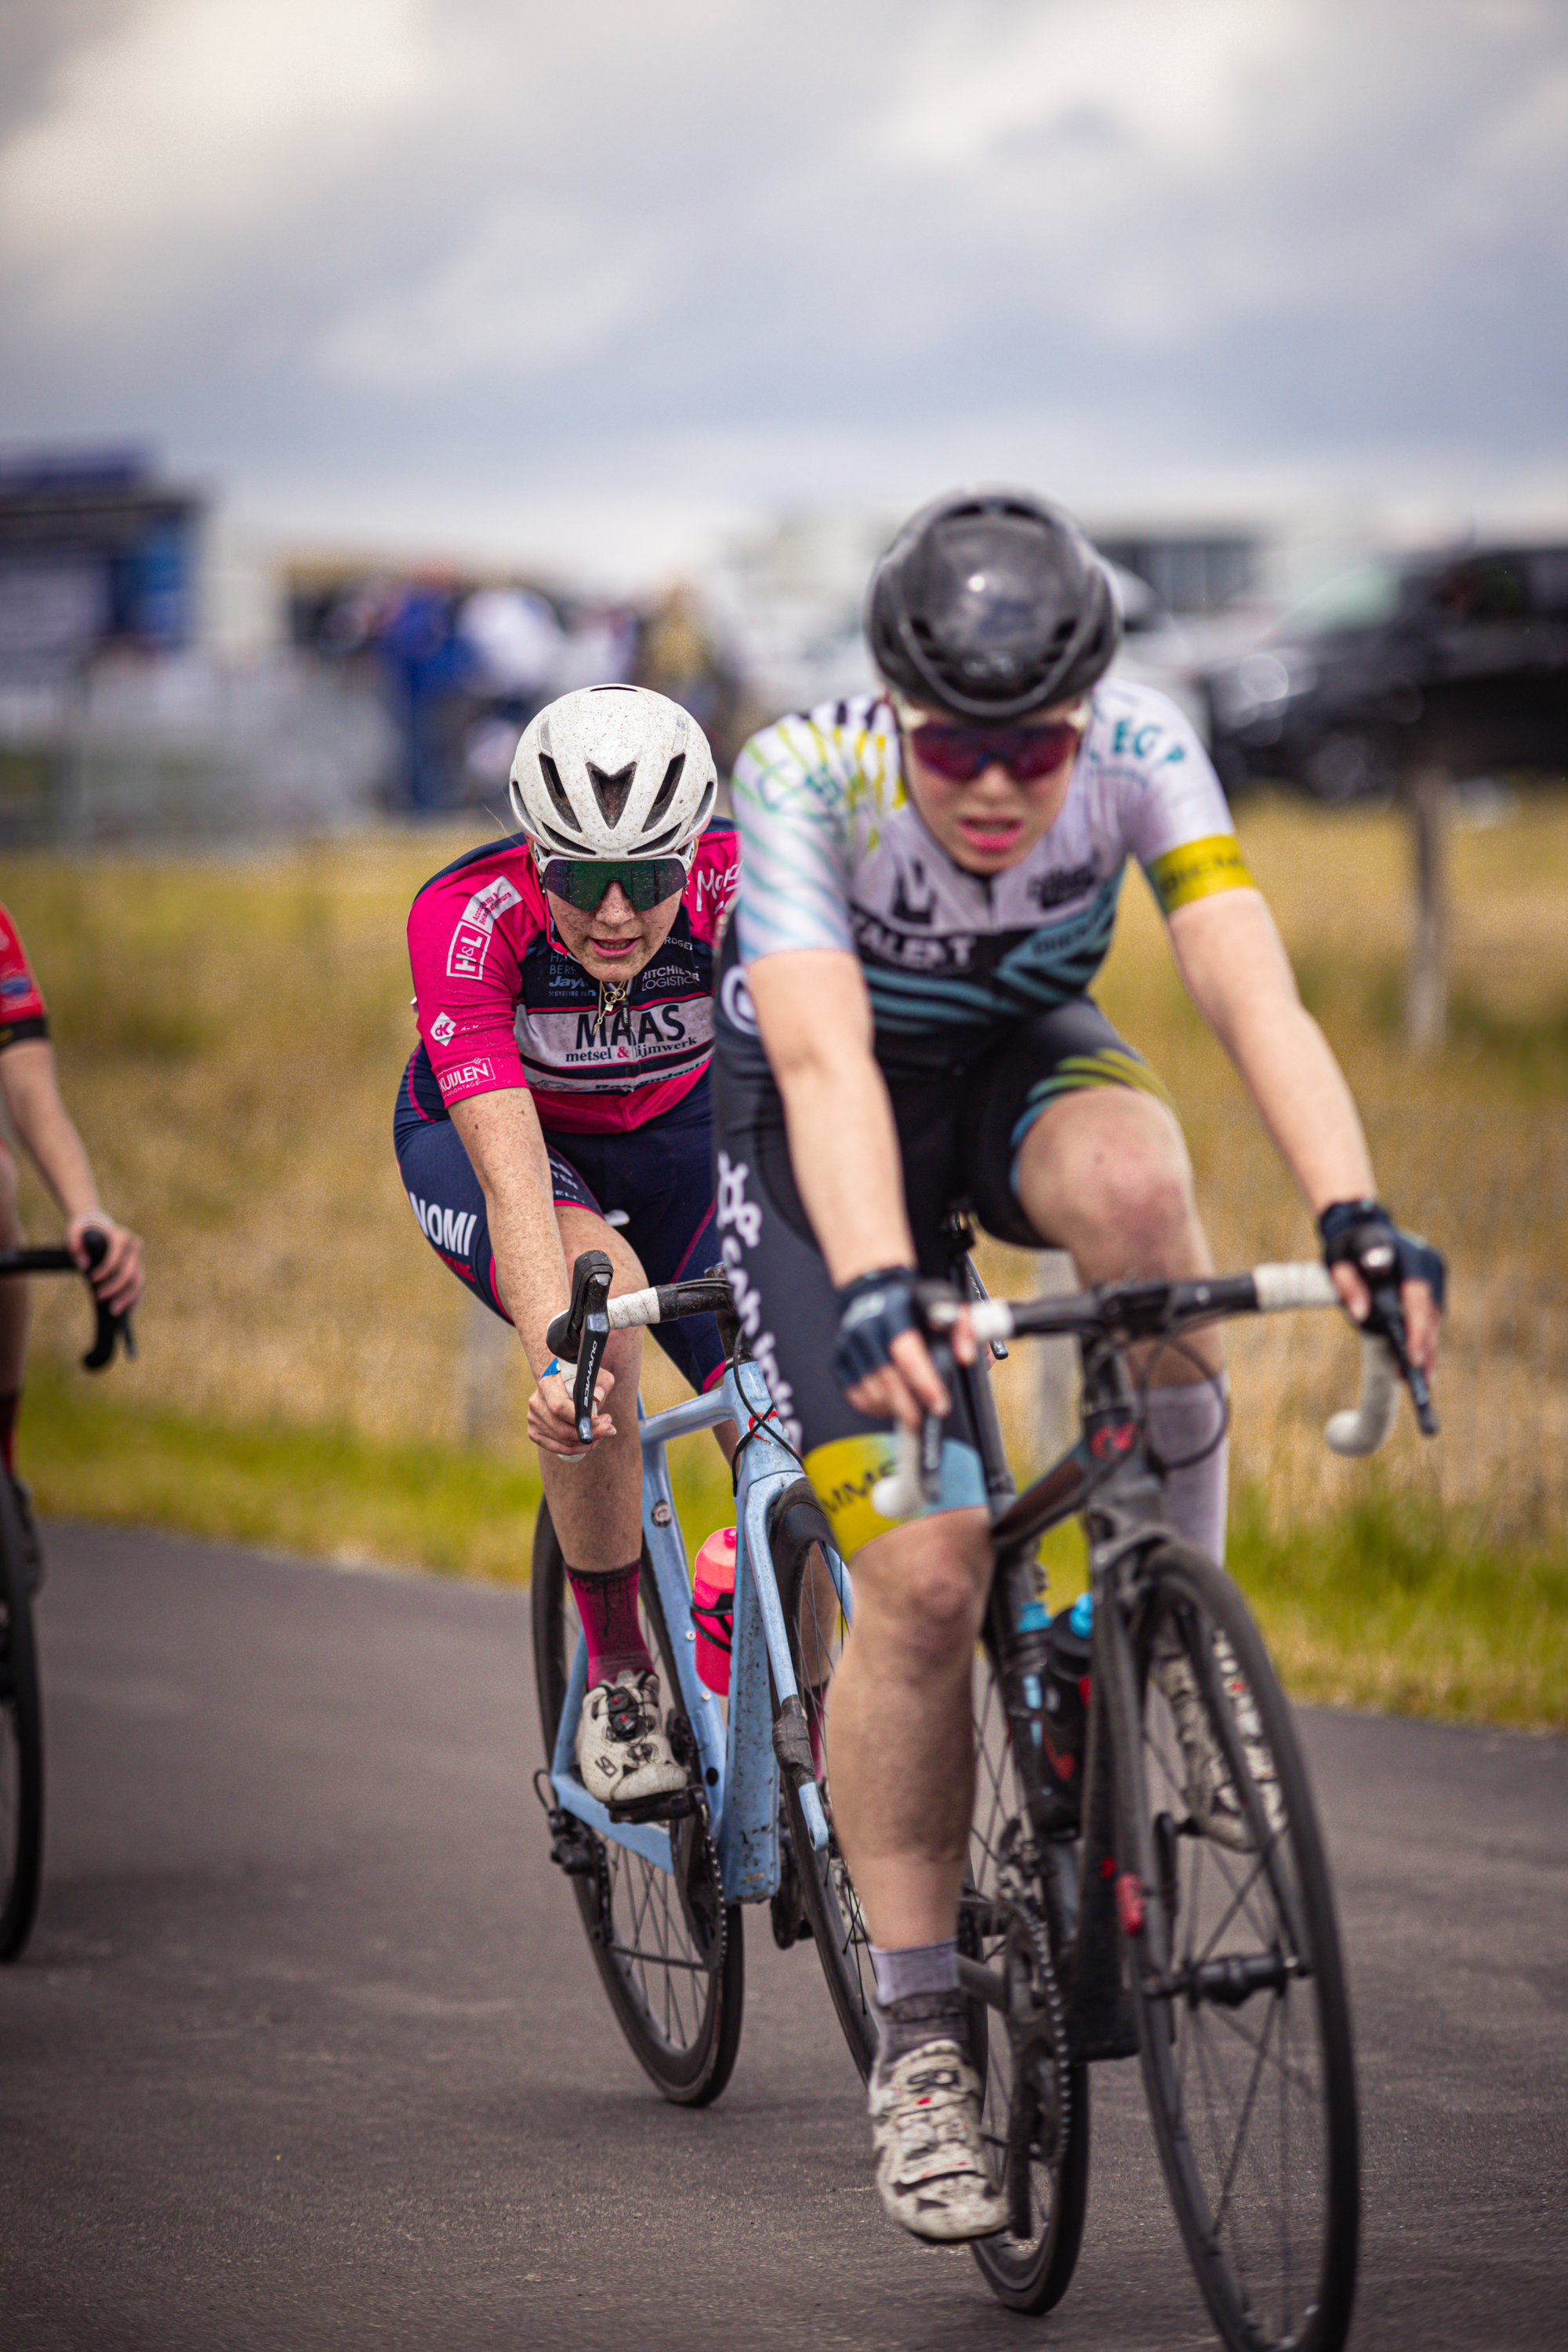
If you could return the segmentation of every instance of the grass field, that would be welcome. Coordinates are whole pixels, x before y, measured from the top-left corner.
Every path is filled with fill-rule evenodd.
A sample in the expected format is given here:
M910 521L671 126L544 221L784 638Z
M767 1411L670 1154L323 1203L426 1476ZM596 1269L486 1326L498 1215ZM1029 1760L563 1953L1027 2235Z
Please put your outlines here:
M9 857L3 887L48 991L65 1082L112 1204L147 1236L150 1274L139 1363L94 1383L71 1369L87 1313L72 1284L40 1285L37 1365L22 1455L46 1511L134 1517L293 1549L510 1575L525 1559L537 1486L521 1429L521 1359L489 1333L417 1231L389 1149L393 1089L413 1040L402 919L417 883L483 833L454 829L313 842L247 858ZM1259 799L1238 813L1247 855L1279 915L1304 985L1365 1107L1385 1196L1448 1249L1456 1271L1439 1441L1425 1447L1406 1424L1375 1470L1329 1458L1317 1432L1353 1378L1354 1345L1336 1319L1287 1318L1235 1336L1237 1558L1298 1688L1368 1702L1568 1725L1562 1552L1568 1505L1568 805L1558 797L1454 837L1454 1023L1449 1049L1426 1065L1407 1060L1398 1035L1407 849L1397 818ZM1221 1264L1310 1252L1310 1225L1229 1070L1181 992L1146 891L1132 877L1101 1002L1171 1085L1188 1127L1206 1217ZM1019 1458L1029 1455L1038 1416L1031 1367L1020 1350L1004 1376L1004 1421ZM691 1509L711 1523L727 1494L721 1475L694 1467ZM986 1250L991 1282L1031 1286L1036 1268L1020 1254ZM670 1401L680 1385L650 1347L648 1401ZM34 1186L28 1225L42 1237L56 1222Z

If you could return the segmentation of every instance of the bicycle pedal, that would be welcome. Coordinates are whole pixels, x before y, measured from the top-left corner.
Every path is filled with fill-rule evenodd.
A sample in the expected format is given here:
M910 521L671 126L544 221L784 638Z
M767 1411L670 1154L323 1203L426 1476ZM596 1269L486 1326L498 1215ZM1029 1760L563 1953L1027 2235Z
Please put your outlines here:
M552 1836L551 1861L569 1876L591 1876L596 1873L599 1864L596 1843L591 1832L574 1816L557 1809L549 1813L546 1822Z
M597 1858L585 1836L564 1835L552 1842L551 1859L568 1876L593 1876L598 1868Z
M633 1825L677 1821L687 1818L699 1810L700 1801L695 1790L687 1789L666 1792L632 1802L608 1805L606 1811L612 1824Z

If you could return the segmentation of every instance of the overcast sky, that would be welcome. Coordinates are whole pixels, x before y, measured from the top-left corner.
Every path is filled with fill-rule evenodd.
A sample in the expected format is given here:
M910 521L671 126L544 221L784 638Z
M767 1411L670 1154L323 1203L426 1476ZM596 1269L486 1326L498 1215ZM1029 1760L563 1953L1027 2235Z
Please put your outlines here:
M1222 512L1309 496L1568 512L1568 9L1559 0L5 0L0 47L0 442L142 436L268 528L297 537L571 555L603 576L671 561L721 522L783 505L907 505L955 479L1023 478L1091 512Z

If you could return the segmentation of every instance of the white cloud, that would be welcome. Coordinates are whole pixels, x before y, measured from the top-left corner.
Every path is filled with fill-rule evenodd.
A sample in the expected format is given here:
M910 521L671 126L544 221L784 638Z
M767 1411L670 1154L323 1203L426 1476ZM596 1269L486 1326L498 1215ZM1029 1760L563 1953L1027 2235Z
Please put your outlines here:
M363 302L353 302L324 333L315 356L324 373L361 387L417 389L489 375L512 381L556 373L613 337L630 334L656 303L668 241L656 226L634 222L612 236L564 203L549 204L536 195L512 202L489 219L468 223L463 242L416 281L377 289Z
M322 188L371 164L441 90L439 47L422 40L415 0L147 0L149 4L63 59L44 109L16 133L0 157L0 216L10 257L47 280L55 311L130 299L133 282L184 274L192 261L232 264L237 249L307 206Z
M1099 124L1138 152L1142 169L1158 157L1209 173L1224 167L1248 115L1251 89L1261 74L1275 78L1302 49L1311 26L1309 0L1101 0L1089 7L1057 1L1019 10L961 5L934 11L900 78L903 86L882 127L881 144L890 161L957 173L972 172L1001 144L1032 131L1090 132Z
M1252 479L1323 465L1537 462L1561 438L1562 257L1568 233L1568 22L1558 0L796 0L787 14L742 0L607 0L571 13L552 0L75 0L50 73L26 81L0 142L0 395L13 433L158 431L176 457L275 486L341 486L343 499L479 511L503 478L509 498L625 495L732 505L779 496L918 494L925 478L1022 469L1056 487L1127 478Z

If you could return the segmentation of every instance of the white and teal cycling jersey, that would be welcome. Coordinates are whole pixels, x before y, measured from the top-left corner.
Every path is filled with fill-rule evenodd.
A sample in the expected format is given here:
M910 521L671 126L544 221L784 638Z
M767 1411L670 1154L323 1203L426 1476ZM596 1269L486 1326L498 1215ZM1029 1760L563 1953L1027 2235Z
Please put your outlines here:
M959 869L929 835L905 792L896 721L885 698L860 698L784 718L751 739L735 764L732 804L742 841L736 945L745 965L784 950L826 948L857 952L865 967L879 1041L937 1039L960 1028L986 1027L1059 1004L1086 992L1108 952L1127 858L1141 863L1164 912L1212 892L1250 885L1221 786L1200 740L1175 706L1153 689L1110 678L1100 683L1062 812L1020 865L987 879Z

